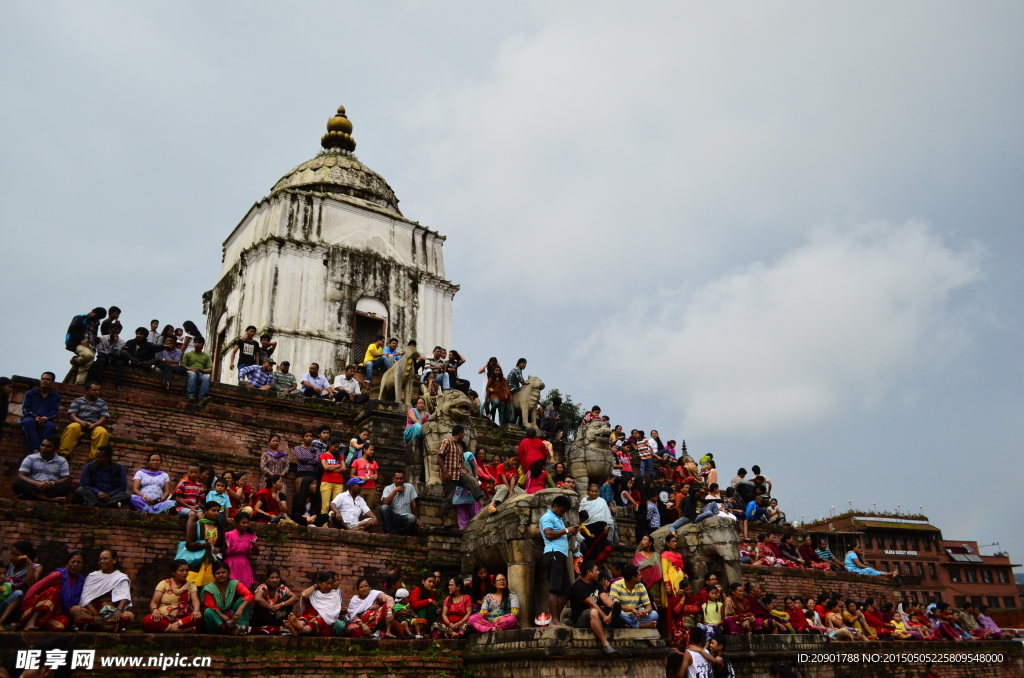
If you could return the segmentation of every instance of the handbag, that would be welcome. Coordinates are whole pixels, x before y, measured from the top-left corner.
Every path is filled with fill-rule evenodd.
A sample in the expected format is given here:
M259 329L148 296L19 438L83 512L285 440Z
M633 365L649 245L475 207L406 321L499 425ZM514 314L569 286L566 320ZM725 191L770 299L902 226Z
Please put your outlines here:
M187 548L187 541L180 541L178 545L175 559L183 560L187 562L191 568L201 563L208 551L204 550L191 550ZM201 526L197 522L197 536L201 536Z

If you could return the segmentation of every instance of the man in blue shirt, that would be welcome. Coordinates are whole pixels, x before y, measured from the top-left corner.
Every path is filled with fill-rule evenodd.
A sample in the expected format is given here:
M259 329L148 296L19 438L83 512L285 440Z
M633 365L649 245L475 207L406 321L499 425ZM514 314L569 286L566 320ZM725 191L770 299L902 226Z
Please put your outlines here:
M767 522L769 518L766 510L763 505L767 502L763 496L759 496L747 503L746 514L746 518L748 522L760 521Z
M54 434L56 429L56 420L60 410L61 398L60 394L51 390L56 376L51 372L44 372L40 378L39 387L27 391L24 397L20 425L27 439L30 451L34 453L39 451L43 440Z
M73 497L73 503L80 503L91 507L110 508L120 508L128 505L130 496L127 491L126 472L123 466L112 461L113 447L105 445L97 448L95 459L85 466L81 475L80 484Z
M568 568L569 550L568 535L577 535L579 526L566 527L562 519L571 508L571 500L563 495L555 498L548 512L541 517L539 525L544 544L543 561L547 572L549 591L549 610L552 626L561 626L559 621L561 613L567 601L570 590L570 585Z

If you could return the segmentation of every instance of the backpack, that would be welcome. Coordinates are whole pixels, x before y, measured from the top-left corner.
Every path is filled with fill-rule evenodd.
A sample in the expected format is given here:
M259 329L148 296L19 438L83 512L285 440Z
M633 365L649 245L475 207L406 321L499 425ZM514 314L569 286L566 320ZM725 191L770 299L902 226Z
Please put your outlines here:
M68 351L75 352L76 348L85 335L85 330L88 320L88 314L83 315L78 315L74 316L68 328L65 341L65 346Z

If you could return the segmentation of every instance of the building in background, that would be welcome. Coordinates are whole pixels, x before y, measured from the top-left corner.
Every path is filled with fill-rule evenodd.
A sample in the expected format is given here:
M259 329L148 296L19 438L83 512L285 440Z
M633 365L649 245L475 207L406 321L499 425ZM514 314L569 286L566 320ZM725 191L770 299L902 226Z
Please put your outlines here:
M215 363L214 382L236 383L237 375L225 360L235 341L250 324L271 335L278 344L274 359L291 361L295 372L302 375L311 361L319 364L322 373L334 375L349 363L361 363L368 344L379 334L398 338L403 348L408 340L416 339L421 351L451 344L451 304L458 287L446 279L442 247L446 237L402 216L394 192L383 178L355 158L351 124L342 106L327 124L328 131L321 139L322 150L312 159L291 170L274 185L268 196L256 202L223 243L222 274L214 288L203 295L208 341Z
M940 574L947 596L946 600L961 608L968 600L976 605L987 605L991 608L1016 608L1022 605L1017 584L1011 569L1020 565L1011 563L1008 554L1002 553L986 556L980 554L977 542L945 540L941 541Z
M909 595L912 600L923 602L953 601L944 591L941 563L943 558L941 531L924 516L911 516L875 515L852 512L806 525L802 528L814 536L815 542L821 537L829 539L830 548L841 560L852 545L859 543L863 546L863 561L871 567L881 571L898 570L902 593Z

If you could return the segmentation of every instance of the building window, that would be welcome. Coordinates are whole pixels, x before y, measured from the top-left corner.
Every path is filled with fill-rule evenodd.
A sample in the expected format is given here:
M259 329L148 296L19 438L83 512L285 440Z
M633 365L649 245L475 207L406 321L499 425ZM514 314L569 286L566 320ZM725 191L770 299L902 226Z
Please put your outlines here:
M981 571L982 579L983 583L993 583L993 576L991 570L986 569Z
M977 583L978 579L977 578L977 574L976 570L971 569L967 569L965 572L965 579L967 583Z
M895 550L896 548L896 540L895 535L892 534L888 535L888 540L889 548Z
M950 568L949 573L950 581L954 583L961 583L961 574L959 568Z
M997 575L999 583L1004 584L1009 583L1009 578L1008 574L1006 570L998 570Z
M880 569L885 572L891 571L890 570L889 561L881 561L881 567Z
M932 580L937 579L937 574L936 569L934 563L928 563L928 568L929 576Z
M908 562L904 563L904 574L908 576L913 576L913 574L912 563Z
M869 534L865 534L863 538L864 548L870 550L874 548L873 543L873 536Z
M966 600L967 600L965 596L954 596L954 603L955 607L959 608L963 608L966 604Z
M923 563L918 562L919 563L916 563L917 574L922 580L925 576L925 572Z
M934 601L932 602L938 603L943 602L943 597L941 592L940 591L936 591L935 593L934 591Z
M911 592L909 593L911 600L915 603L919 603L918 599L917 592Z
M917 551L919 550L919 544L918 539L915 535L912 540L912 550Z
M988 596L988 603L989 607L997 608L1001 607L1000 598L997 596Z
M1008 608L1012 608L1016 607L1016 602L1015 597L1011 596L1006 596L1002 598L1004 602L1004 607Z
M971 596L971 600L972 604L978 607L982 606L984 604L982 596Z
M924 550L928 552L932 552L932 542L931 538L927 537L925 538L924 539Z
M875 562L876 561L868 561L868 565L873 569L877 569Z

